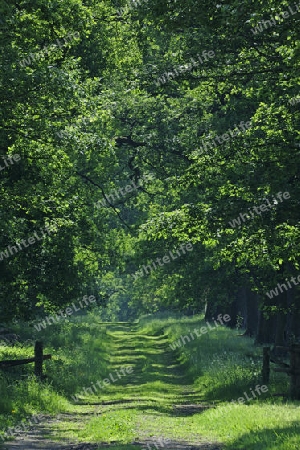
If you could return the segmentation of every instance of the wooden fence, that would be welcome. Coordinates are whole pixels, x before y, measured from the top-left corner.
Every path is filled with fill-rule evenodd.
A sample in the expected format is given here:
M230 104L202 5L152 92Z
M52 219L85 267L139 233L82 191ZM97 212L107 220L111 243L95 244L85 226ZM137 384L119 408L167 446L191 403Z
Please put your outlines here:
M17 360L10 360L0 361L0 369L5 369L5 368L14 366L27 364L30 363L35 363L34 372L37 377L42 380L44 378L43 371L43 361L51 359L52 355L48 354L47 355L43 354L43 343L40 341L36 341L34 349L34 357L25 359Z
M274 363L281 366L280 368L273 368L272 370L275 372L283 372L290 376L290 395L291 399L296 400L300 400L300 344L294 344L289 347L285 347L277 346L275 348L288 351L290 354L290 364L286 364L275 357L271 356L271 347L263 347L263 364L262 373L263 383L266 384L269 382L270 370L270 362Z

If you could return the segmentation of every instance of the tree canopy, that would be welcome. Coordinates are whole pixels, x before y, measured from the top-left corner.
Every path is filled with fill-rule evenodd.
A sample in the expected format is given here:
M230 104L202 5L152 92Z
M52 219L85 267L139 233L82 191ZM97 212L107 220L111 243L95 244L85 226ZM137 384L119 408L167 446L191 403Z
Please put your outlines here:
M129 2L81 0L25 1L1 2L1 96L2 100L0 142L2 160L0 178L1 203L0 272L1 293L0 311L5 320L22 317L30 319L43 309L55 309L84 294L95 294L103 307L108 302L125 317L165 308L183 311L230 308L243 288L258 295L258 309L266 314L299 314L299 293L296 285L271 299L265 293L299 274L299 101L300 11L296 4L280 1L213 2L189 0L162 3L158 0ZM190 242L193 250L138 277L132 276L142 267ZM48 226L53 230L31 244L27 240Z

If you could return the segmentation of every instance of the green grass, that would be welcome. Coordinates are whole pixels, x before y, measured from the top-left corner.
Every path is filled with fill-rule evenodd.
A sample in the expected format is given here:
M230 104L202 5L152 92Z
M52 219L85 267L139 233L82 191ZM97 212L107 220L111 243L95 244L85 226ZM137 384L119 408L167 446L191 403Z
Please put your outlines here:
M69 402L70 397L83 387L88 385L98 377L106 373L109 348L110 343L105 328L98 326L90 319L83 323L81 318L74 319L69 323L49 325L45 330L38 332L30 326L23 324L15 327L15 331L20 335L22 342L26 340L26 344L17 344L13 346L0 345L0 360L28 358L34 355L34 342L39 339L44 342L44 353L52 355L52 359L45 362L44 368L47 378L43 383L38 382L33 375L33 364L17 366L0 371L0 431L19 422L36 413L55 413L72 410L72 406Z
M231 450L236 449L283 449L287 450L298 449L300 445L300 419L299 402L284 401L273 396L277 392L289 394L289 378L285 374L271 373L270 382L268 386L268 392L244 404L232 404L230 400L237 400L246 392L251 398L250 389L258 384L263 385L260 374L262 365L262 347L255 347L252 339L239 336L237 332L229 329L219 327L189 342L174 351L182 365L193 380L194 394L200 393L203 401L217 406L190 417L186 417L184 427L180 430L180 422L172 425L177 429L177 436L183 438L187 435L187 429L190 435L200 432L202 436L224 442L226 448ZM150 320L144 326L144 331L157 333L162 328L172 343L179 339L181 335L188 335L194 329L205 325L204 321L195 316L194 318L184 318L179 322L173 318L169 320L161 321L156 319ZM152 417L153 429L157 429L157 421ZM164 418L165 428L168 423L168 418Z
M6 392L0 399L0 429L31 413L38 412L65 412L60 423L56 425L56 439L69 439L87 442L98 442L100 450L105 448L100 443L110 442L113 450L137 449L131 443L148 439L167 438L177 441L204 442L208 441L223 443L226 450L298 450L300 446L300 402L292 402L273 395L278 392L289 392L289 378L284 374L272 373L267 393L243 404L232 404L231 399L236 400L262 382L260 378L262 359L262 348L254 346L251 339L239 336L236 331L221 327L213 329L174 351L168 345L194 329L205 325L201 317L185 318L146 317L134 324L96 324L97 318L91 315L85 318L62 325L51 325L44 332L45 352L54 354L54 360L46 362L48 379L42 385L27 375L33 370L31 365L13 371L0 381L1 391L4 387ZM81 395L78 404L72 404L69 397L117 370L122 366L133 366L133 373L116 381L97 393ZM32 356L32 344L28 347L11 347L1 348L1 359ZM24 337L33 339L37 337L32 329L23 328ZM202 405L202 409L186 408L182 413L182 408L189 404Z

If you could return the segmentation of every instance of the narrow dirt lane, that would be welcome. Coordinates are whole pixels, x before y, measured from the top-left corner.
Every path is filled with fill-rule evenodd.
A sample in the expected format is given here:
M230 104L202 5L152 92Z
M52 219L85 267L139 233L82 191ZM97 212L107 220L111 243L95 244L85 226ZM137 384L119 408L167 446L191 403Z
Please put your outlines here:
M133 368L132 373L119 379L114 383L110 384L100 395L95 394L80 398L73 414L61 414L59 418L49 417L36 427L26 436L20 436L17 440L5 444L6 450L35 450L39 449L50 450L92 450L96 449L103 450L109 448L113 450L147 449L151 450L157 448L191 450L221 450L220 444L205 441L198 434L190 435L185 429L185 418L201 412L209 407L202 402L200 393L195 391L192 384L188 382L186 373L181 365L176 361L175 353L170 349L168 339L162 334L153 336L140 334L139 330L127 325L111 325L107 328L112 338L113 344L108 373L115 374L120 371L120 367L129 366ZM83 429L93 423L101 435L102 420L111 415L125 414L134 411L135 420L129 428L134 431L135 438L126 444L113 439L109 442L101 438L95 443L78 443L77 438ZM180 431L180 439L175 435ZM99 420L99 426L95 421Z

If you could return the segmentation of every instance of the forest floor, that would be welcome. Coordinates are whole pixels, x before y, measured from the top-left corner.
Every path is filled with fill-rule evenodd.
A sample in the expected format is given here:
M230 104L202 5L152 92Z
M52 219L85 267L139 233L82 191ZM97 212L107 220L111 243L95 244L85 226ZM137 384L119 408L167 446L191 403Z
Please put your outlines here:
M106 449L121 450L183 449L188 450L220 450L223 446L218 442L210 442L202 437L189 422L193 415L200 413L211 407L201 397L201 392L196 391L185 372L184 367L176 360L176 353L170 349L167 337L163 334L155 335L143 334L132 325L109 325L108 332L112 339L113 346L110 354L108 380L114 380L106 384L100 394L100 388L95 388L97 393L85 392L89 395L80 395L71 412L61 414L57 416L48 415L28 432L9 442L5 442L4 448L8 450L36 450L40 449L51 450L102 450ZM121 376L120 371L122 367L132 367L132 373ZM99 377L98 381L103 384L103 378Z

